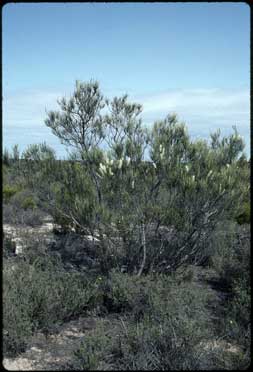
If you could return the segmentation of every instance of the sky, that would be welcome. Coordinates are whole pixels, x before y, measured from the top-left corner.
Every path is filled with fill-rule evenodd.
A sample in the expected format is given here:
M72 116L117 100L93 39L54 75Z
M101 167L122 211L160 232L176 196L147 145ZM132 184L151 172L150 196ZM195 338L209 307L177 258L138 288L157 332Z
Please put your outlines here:
M22 152L29 144L45 142L54 148L59 158L66 157L66 149L44 124L47 110L58 109L57 100L64 96L69 97L73 92L76 80L87 81L91 79L98 80L103 94L110 98L128 93L130 101L141 103L143 107L143 124L150 126L154 121L164 119L168 113L177 113L179 120L185 122L192 138L207 138L220 127L223 136L231 133L234 124L246 142L246 155L250 155L250 7L245 3L167 3L8 3L2 9L2 57L3 127L2 131L3 147L11 148L16 143Z

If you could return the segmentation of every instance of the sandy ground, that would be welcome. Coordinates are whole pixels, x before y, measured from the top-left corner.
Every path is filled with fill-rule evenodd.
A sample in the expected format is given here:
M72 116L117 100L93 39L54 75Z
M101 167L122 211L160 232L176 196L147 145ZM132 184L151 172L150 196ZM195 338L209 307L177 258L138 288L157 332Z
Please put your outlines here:
M53 239L53 228L58 226L53 224L52 219L49 215L44 219L44 223L40 226L36 227L20 226L16 226L8 224L3 224L3 231L6 236L12 239L12 240L16 245L16 249L15 253L17 254L21 254L26 243L26 236L32 235L37 237L38 240L43 239L44 239L49 242L49 241Z
M8 224L3 224L3 228L4 234L12 240L16 244L16 248L15 253L20 255L23 251L23 250L26 245L26 238L30 235L34 236L38 240L44 240L48 243L55 238L53 231L54 227L60 229L60 226L52 222L52 219L49 215L44 221L44 223L40 226L36 227L20 226L16 226ZM99 239L95 237L90 235L86 235L85 238L88 242L89 241L99 242Z
M42 333L37 333L33 338L31 342L32 346L19 356L14 358L4 358L3 365L7 370L61 370L67 366L73 356L73 352L87 332L90 332L96 328L96 323L102 321L95 317L82 318L82 317L76 320L73 320L60 326L57 332L47 336Z
M79 319L68 322L59 327L58 332L47 336L41 333L36 334L31 342L32 346L19 356L14 358L4 358L3 365L6 369L11 371L18 370L22 371L37 370L72 370L69 366L74 352L86 334L95 331L97 327L102 325L107 327L113 334L117 328L117 333L121 331L122 326L120 320L116 317L114 318L111 316L107 318L89 317L80 317ZM241 353L240 348L223 340L210 340L209 342L201 343L201 348L216 351L222 350L234 354Z
M91 332L95 330L98 325L102 323L106 325L111 332L113 328L120 329L121 326L118 318L112 315L105 318L100 318L92 316L83 317L66 323L59 327L56 332L46 336L42 333L35 334L31 342L31 347L27 349L24 353L14 358L4 358L3 363L4 368L11 371L20 370L20 371L41 370L60 370L69 369L68 365L73 357L73 353L87 332ZM215 350L223 349L230 353L236 354L242 352L238 347L223 340L212 340L201 344L201 348ZM34 228L28 228L27 234L36 234L39 238L46 235L50 240L53 236L53 230L54 224L50 221L46 221L42 226ZM200 286L205 285L207 290L213 293L215 306L218 306L223 294L213 289L210 285L204 284L202 276L204 272L199 268L195 267L195 279ZM19 237L24 235L24 231L19 231L19 229L10 225L4 225L4 232L16 240L17 247L22 251L22 247L25 242Z

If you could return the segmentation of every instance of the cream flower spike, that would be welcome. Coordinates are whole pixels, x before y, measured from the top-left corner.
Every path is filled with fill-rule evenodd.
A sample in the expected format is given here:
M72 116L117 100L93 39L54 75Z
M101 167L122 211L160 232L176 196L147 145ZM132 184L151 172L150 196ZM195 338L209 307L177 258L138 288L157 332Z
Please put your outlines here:
M102 174L105 174L106 172L106 166L104 164L100 163L99 168L101 170Z
M123 160L122 158L119 160L118 169L121 169L122 168Z
M111 169L112 168L109 168L108 173L110 176L113 176L114 174Z

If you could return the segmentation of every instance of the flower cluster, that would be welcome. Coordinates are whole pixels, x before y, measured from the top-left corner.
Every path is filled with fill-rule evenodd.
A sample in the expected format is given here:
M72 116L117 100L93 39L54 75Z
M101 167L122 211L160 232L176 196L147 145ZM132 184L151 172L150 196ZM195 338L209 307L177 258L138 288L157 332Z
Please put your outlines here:
M159 146L159 151L161 160L163 160L165 155L165 149L161 143Z
M124 163L128 166L130 164L131 158L127 157L125 158L127 159L120 158L120 159L116 161L117 160L109 159L106 154L104 157L104 162L99 164L99 166L100 174L103 176L107 174L111 176L115 175L114 174L112 170L112 168L113 166L118 168L119 170L123 168L122 167Z

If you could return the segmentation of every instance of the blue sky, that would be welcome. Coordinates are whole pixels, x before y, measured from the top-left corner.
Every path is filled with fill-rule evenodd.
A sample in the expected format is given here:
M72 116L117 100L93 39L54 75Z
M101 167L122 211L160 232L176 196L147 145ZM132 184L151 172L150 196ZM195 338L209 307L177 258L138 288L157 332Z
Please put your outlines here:
M3 145L9 148L17 142L22 150L29 144L45 141L56 149L58 156L65 156L64 148L44 124L46 116L45 109L57 109L56 99L71 94L76 79L84 81L97 78L104 94L111 97L128 93L130 99L143 104L143 122L148 125L158 119L163 119L169 112L176 112L181 120L187 123L190 134L194 137L206 137L219 126L223 134L231 133L232 125L237 125L239 132L245 139L247 152L249 155L250 119L250 8L244 3L86 3L47 3L21 4L9 3L2 9L3 71Z

